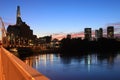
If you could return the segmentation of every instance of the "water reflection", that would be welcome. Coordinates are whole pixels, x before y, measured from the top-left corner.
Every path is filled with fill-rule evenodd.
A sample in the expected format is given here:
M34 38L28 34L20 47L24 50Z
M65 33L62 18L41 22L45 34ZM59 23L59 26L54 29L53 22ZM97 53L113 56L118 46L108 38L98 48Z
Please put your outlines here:
M98 55L98 59L101 63L105 60L107 60L107 63L110 64L114 64L114 60L118 54L116 53L118 52L111 52L107 53L103 53Z
M54 55L52 54L42 54L38 55L39 54L27 57L21 58L25 63L32 67L36 67L36 69L41 61L42 65L46 66L46 65L48 61L52 64L53 64L53 59Z
M120 68L120 54L117 52L104 52L100 53L95 53L83 55L78 55L74 56L57 54L43 54L35 55L28 57L23 58L22 60L27 64L35 68L39 71L44 74L52 80L81 80L79 79L86 80L91 80L95 79L99 80L103 80L104 78L108 80L115 80L115 78L120 79L120 76L119 78L118 73L120 73L119 66Z

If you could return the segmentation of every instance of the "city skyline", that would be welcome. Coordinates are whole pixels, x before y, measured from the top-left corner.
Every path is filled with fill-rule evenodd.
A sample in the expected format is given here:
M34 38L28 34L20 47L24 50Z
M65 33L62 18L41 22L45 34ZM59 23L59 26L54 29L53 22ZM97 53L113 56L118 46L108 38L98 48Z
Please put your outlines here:
M22 0L15 1L17 0L11 0L11 2L8 2L8 0L1 1L0 9L2 10L2 14L1 12L0 15L3 19L6 25L7 28L8 24L15 24L16 22L16 7L19 5L21 9L21 16L22 20L28 24L33 31L33 33L39 37L44 36L55 34L56 35L67 33L71 33L84 31L84 28L89 27L93 30L106 27L108 27L104 25L110 25L108 24L116 23L120 24L120 18L119 14L120 14L119 8L120 8L119 2L120 2L119 0L79 0L46 0L26 1Z

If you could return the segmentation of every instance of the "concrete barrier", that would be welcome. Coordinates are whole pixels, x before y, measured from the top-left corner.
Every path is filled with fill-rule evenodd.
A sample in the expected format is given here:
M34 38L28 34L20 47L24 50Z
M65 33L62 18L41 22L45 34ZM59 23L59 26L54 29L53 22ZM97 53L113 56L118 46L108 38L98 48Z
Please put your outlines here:
M42 74L40 73L36 70L29 66L23 62L18 58L4 48L2 46L0 49L0 80L50 80Z

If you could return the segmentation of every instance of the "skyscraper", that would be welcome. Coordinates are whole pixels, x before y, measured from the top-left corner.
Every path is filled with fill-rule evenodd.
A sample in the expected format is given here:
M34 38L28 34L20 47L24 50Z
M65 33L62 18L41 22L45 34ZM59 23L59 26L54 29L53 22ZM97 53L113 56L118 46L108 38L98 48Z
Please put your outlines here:
M17 17L20 17L20 6L17 6Z
M108 26L107 29L107 38L114 38L114 27L112 26Z
M91 38L91 28L85 28L84 31L85 39L86 39L90 40Z
M95 37L96 39L104 37L103 36L103 29L101 28L98 29L100 30L95 30Z
M95 30L95 38L98 39L99 37L99 30Z
M99 38L102 38L103 36L103 29L101 28L99 28Z
M20 25L22 22L20 11L20 6L17 6L17 10L16 19L16 25Z

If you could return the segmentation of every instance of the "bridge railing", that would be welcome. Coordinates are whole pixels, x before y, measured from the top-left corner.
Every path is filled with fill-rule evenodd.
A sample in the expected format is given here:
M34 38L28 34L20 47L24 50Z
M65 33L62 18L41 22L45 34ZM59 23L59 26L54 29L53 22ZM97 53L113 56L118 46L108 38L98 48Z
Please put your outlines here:
M0 49L0 80L50 80L42 74L40 73L36 70L29 66L23 62L18 58L8 51L2 47Z

